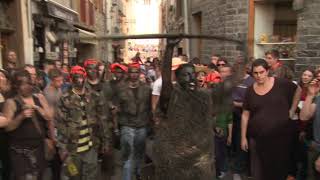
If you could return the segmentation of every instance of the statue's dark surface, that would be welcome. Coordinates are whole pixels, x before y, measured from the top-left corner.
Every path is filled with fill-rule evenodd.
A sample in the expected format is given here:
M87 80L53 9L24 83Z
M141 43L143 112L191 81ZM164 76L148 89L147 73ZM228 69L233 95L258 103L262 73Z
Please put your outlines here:
M159 108L161 121L156 131L154 150L154 161L156 169L156 180L210 180L214 178L213 154L214 152L212 127L211 118L211 98L208 93L196 88L196 82L195 71L193 65L187 64L182 65L176 70L177 84L173 85L171 82L171 62L173 49L178 40L169 39L166 50L165 58L163 63L162 76L163 81Z

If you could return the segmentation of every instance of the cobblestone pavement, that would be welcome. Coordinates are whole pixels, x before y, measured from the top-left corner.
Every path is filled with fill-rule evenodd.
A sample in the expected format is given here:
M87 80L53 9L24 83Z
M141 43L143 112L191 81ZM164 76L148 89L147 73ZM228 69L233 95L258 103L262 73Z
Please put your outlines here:
M116 150L114 151L115 159L115 164L116 164L114 176L110 177L112 178L105 176L101 175L100 179L98 180L121 180L121 164L120 151ZM233 176L231 172L228 172L226 176L220 180L233 180ZM147 142L147 153L150 154L151 148L150 144L153 144L149 142L148 144ZM246 176L242 176L242 180L254 180L251 178L247 178ZM152 180L151 178L150 180Z

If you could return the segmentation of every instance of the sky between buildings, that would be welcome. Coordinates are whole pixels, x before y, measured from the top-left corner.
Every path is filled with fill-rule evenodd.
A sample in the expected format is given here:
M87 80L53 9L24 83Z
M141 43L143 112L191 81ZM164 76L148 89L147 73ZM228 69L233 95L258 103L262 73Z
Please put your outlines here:
M134 4L136 24L135 33L138 34L155 34L159 33L159 19L160 14L159 12L160 0L136 0L136 4L135 2ZM158 44L160 40L156 39L149 39L145 40L136 40L137 45L138 44Z

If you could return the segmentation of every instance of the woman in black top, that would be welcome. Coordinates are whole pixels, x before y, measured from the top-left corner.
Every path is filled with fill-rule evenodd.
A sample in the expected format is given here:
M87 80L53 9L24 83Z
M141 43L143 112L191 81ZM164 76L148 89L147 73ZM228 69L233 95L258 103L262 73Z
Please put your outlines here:
M268 76L269 72L269 68L267 62L262 59L258 59L252 64L253 76L255 79L255 83L247 90L243 108L242 119L242 136L241 145L243 150L248 151L248 148L251 152L251 158L252 174L255 180L282 180L286 179L288 171L289 159L291 143L291 137L292 131L290 127L289 112L291 108L294 94L296 89L296 85L289 81Z
M2 167L1 168L0 173L1 171L0 178L0 179L7 180L9 179L10 175L9 155L8 152L8 137L3 128L8 125L9 122L7 118L3 117L1 113L0 118L0 163ZM2 113L3 106L6 99L11 95L8 94L13 92L11 92L10 79L9 74L4 70L0 70L0 112Z

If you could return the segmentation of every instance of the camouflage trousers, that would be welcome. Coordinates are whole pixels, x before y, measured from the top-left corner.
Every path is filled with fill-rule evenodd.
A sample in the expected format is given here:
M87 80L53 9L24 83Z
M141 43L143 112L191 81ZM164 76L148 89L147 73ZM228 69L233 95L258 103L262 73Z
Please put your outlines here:
M71 176L68 170L67 164L64 164L62 169L61 176L61 180L97 180L98 178L98 156L97 151L93 148L92 147L89 151L72 155L67 158L70 158L74 165L75 165L78 172L76 176Z

